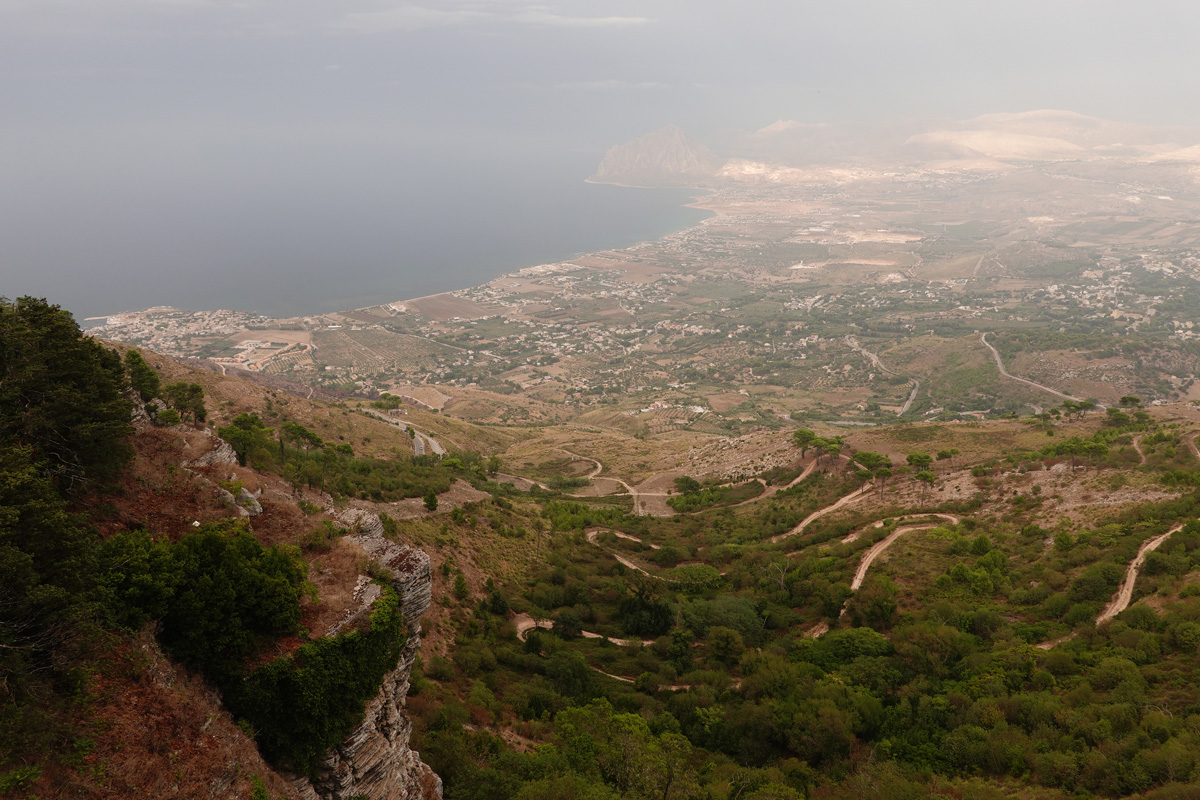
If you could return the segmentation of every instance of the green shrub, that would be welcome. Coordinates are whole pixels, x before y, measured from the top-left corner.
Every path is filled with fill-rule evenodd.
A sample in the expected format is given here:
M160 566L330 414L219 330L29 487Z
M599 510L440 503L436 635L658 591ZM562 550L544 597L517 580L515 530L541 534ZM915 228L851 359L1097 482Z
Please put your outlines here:
M276 660L256 669L227 697L230 708L254 727L261 752L270 762L311 774L325 751L341 742L359 724L367 702L378 693L384 677L395 668L406 640L398 595L391 587L385 587L381 596L374 604L367 629L353 631L303 644L296 653Z
M101 593L111 624L133 630L152 620L161 620L160 639L165 649L174 657L221 685L239 676L244 661L272 638L296 632L300 617L299 599L305 574L303 563L275 547L263 548L240 521L211 524L173 544L165 540L155 540L145 531L122 532L104 544L99 551Z

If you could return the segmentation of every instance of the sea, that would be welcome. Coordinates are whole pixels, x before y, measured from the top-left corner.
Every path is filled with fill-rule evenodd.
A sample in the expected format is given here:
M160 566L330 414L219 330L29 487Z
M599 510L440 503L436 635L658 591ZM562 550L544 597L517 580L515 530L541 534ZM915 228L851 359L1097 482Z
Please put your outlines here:
M586 183L603 153L567 152L465 157L460 153L416 154L373 160L366 155L307 163L294 155L275 160L264 154L253 164L213 164L206 170L156 182L150 175L108 186L64 187L61 198L51 198L44 221L28 204L13 209L0 250L5 266L0 296L42 295L82 319L157 306L196 310L226 308L286 317L348 309L470 287L523 267L564 260L580 254L652 240L697 224L709 213L686 205L698 195L695 191L633 188ZM80 194L107 197L107 202L79 202ZM54 237L37 234L48 227L56 231Z

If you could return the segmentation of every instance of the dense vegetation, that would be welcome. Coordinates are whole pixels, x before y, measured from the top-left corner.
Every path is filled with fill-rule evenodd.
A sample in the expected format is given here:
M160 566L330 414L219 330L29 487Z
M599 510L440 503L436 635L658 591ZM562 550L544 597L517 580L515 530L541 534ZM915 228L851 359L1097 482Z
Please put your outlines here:
M299 625L307 569L294 549L261 545L245 522L227 521L205 525L173 540L136 527L102 539L83 513L94 499L122 491L115 481L132 452L130 417L134 404L166 395L169 410L194 421L204 420L203 390L196 384L160 385L156 372L134 351L123 359L82 335L68 314L43 301L25 298L13 303L0 299L0 794L23 787L37 778L46 760L70 751L78 733L70 725L89 701L88 682L100 652L114 648L123 636L152 625L165 652L204 676L259 736L263 755L284 766L310 770L320 753L350 733L387 672L394 668L405 637L396 594L387 588L360 629L311 642ZM251 668L285 635L303 640L296 654Z
M676 498L688 513L667 519L630 516L614 503L506 492L430 521L451 549L487 527L513 545L536 537L526 582L490 583L475 597L460 571L446 599L455 638L450 658L433 655L412 674L417 748L445 781L447 798L730 798L987 797L1188 796L1198 775L1200 744L1200 590L1192 578L1200 566L1199 471L1177 423L1159 424L1130 397L1118 410L1071 403L1027 421L1038 442L964 472L978 493L947 500L933 492L956 455L913 425L896 436L929 448L898 463L870 450L842 455L845 442L799 433L796 447L818 450L825 468L760 502L737 506L763 486L716 487L681 478ZM180 421L204 419L203 394L186 382L163 386L140 355L117 356L83 337L61 311L29 299L0 305L0 323L23 343L0 354L0 712L0 786L19 786L47 753L70 748L63 709L85 704L89 662L99 642L152 626L163 650L217 687L271 762L305 772L351 730L405 643L398 597L388 587L356 629L313 641L300 626L307 571L294 548L262 546L244 522L202 526L173 540L136 527L101 538L74 509L103 494L128 459L129 416L134 405L161 399ZM488 468L479 457L370 459L324 441L293 420L242 414L221 430L245 462L303 484L362 499L432 498L460 475L483 485ZM1118 510L1091 525L1038 517L1049 497L1030 476L1051 473L1066 483L1086 474L1092 487L1119 489L1132 473L1148 485L1177 487L1178 498ZM889 481L912 487L905 503L818 520L780 544L768 541L835 499ZM1171 530L1170 538L1147 558L1134 604L1111 622L1095 623L1140 547ZM853 591L854 568L868 548L909 526L898 568L880 565ZM519 638L511 611L554 624ZM517 752L492 732L501 726L536 745ZM1063 418L1094 418L1086 433L1059 435ZM793 465L767 475L778 487L799 476ZM282 637L292 637L289 656L269 658ZM384 527L395 536L403 523L387 518Z
M384 676L395 668L405 640L398 595L389 586L375 603L366 630L352 630L337 636L306 642L295 654L275 660L252 671L241 684L231 688L227 701L234 712L253 726L261 752L268 759L301 772L311 772L328 749L342 742L359 722L366 704L378 693Z
M350 445L328 443L296 421L284 420L277 430L269 427L256 413L243 413L218 430L219 435L233 446L241 462L263 471L276 472L297 486L308 486L343 496L385 502L446 492L457 475L477 481L486 479L484 461L475 453L464 453L445 459L432 455L417 456L401 455L392 458L356 457Z
M1200 566L1200 494L1134 507L1093 526L1044 529L1032 522L1047 497L1035 488L993 497L1004 513L973 516L980 499L821 520L781 546L767 546L765 537L791 529L802 516L893 467L865 450L846 469L812 477L762 503L661 520L607 512L603 525L637 538L581 535L597 521L577 502L573 516L545 508L556 532L545 564L527 583L477 599L461 592L461 622L452 662L435 656L414 679L419 749L445 780L447 798L654 797L825 798L959 796L968 797L1187 796L1200 764L1200 694L1194 676L1200 637L1200 590L1188 579ZM1037 469L1084 475L1130 465L1130 436L1138 436L1150 470L1169 477L1173 485L1190 484L1198 468L1174 425L1157 426L1131 402L1088 435L1051 438L1042 450L1015 452L1007 463L978 465L972 478L986 497L1004 468L1019 482ZM1141 545L1171 529L1167 543L1147 556L1137 593L1161 596L1155 604L1137 603L1103 626L1095 622ZM910 536L902 571L874 570L857 592L849 587L857 557L903 525L924 525ZM938 483L957 450L935 448L895 467L895 481ZM533 752L516 752L486 731L495 725L546 743ZM510 608L554 625L519 638L505 613ZM958 524L920 515L923 510L963 515ZM616 552L645 566L645 576L612 557ZM683 497L703 489L685 478L677 487ZM824 636L807 635L817 621L833 626ZM856 530L858 540L837 542Z

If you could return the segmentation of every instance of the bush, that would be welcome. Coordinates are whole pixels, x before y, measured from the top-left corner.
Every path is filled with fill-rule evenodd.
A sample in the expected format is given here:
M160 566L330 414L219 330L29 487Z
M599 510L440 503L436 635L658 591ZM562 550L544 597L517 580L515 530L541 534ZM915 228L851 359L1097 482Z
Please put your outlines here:
M373 605L368 628L306 643L293 655L278 659L255 670L228 696L228 704L236 715L248 721L255 728L257 741L263 756L273 763L311 774L324 752L342 741L360 721L367 702L377 694L385 676L395 668L406 640L399 598L394 589L385 586L379 599Z
M103 545L100 552L100 583L110 623L133 630L154 619L162 621L160 639L165 649L175 658L200 671L221 686L240 675L244 660L271 638L296 632L300 617L299 601L305 570L303 563L274 547L264 548L251 536L243 522L226 522L209 525L175 543L153 539L144 531L121 533Z

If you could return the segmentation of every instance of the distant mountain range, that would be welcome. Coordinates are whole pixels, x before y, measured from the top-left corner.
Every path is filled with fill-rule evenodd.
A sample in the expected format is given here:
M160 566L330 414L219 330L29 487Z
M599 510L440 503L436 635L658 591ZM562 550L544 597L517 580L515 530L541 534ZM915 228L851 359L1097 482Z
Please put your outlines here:
M780 174L780 168L799 168L826 164L929 164L976 169L1000 168L1014 162L1121 160L1139 162L1200 162L1200 130L1110 121L1065 110L1040 110L1023 112L985 114L966 121L912 118L866 123L807 123L784 119L753 132L736 131L723 134L717 146L724 158L672 125L609 149L590 181L645 186L706 185L727 180L744 181Z

